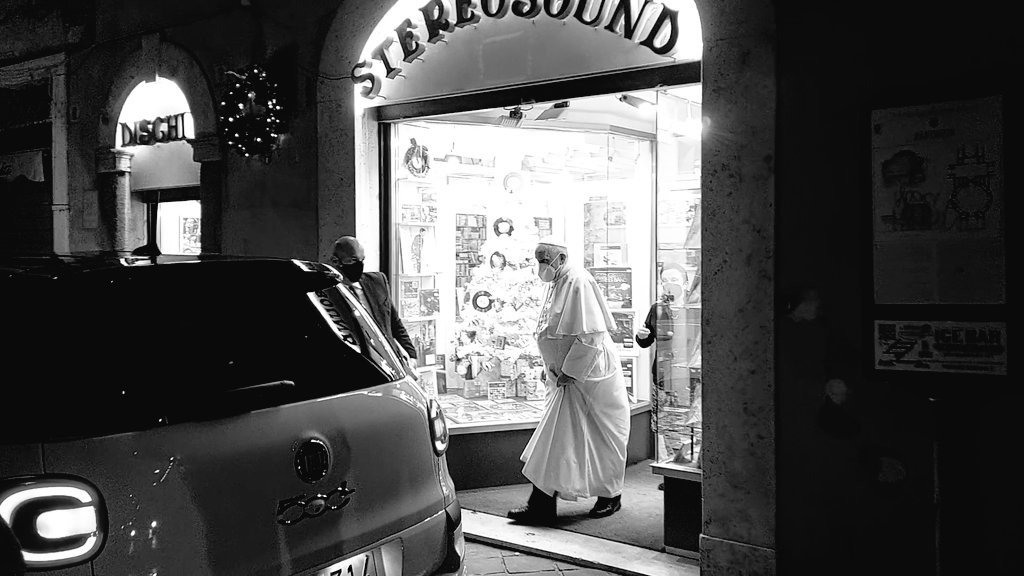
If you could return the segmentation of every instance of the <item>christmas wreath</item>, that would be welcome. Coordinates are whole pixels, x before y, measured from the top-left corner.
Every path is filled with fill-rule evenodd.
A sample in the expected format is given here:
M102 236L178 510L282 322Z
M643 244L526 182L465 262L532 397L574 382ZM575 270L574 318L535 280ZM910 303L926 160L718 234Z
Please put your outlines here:
M408 171L413 175L419 177L424 177L430 168L429 155L427 146L418 145L416 139L413 138L409 140L411 144L405 153L403 162Z
M235 78L221 98L219 112L221 137L240 154L247 158L256 155L263 156L268 162L271 153L278 147L278 137L285 128L280 117L282 108L277 100L277 84L270 80L265 70L257 65L250 65L243 74L231 71L227 72Z

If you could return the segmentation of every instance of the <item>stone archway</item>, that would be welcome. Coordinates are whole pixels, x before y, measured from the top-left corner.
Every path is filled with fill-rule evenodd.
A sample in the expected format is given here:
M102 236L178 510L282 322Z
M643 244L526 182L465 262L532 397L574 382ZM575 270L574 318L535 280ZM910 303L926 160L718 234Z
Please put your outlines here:
M774 574L776 558L774 308L774 188L776 84L775 7L769 0L739 3L695 0L703 31L703 113L708 121L702 146L703 244L703 410L704 424L703 493L704 504L701 543L701 571L704 576L724 574ZM377 131L372 123L358 124L354 118L354 91L349 76L372 29L395 2L348 2L335 18L325 38L319 70L318 101L319 254L325 259L334 237L344 232L362 234L356 218L356 205L372 231L380 225L379 206L371 199L379 197Z
M199 64L189 53L177 45L160 40L156 34L142 38L141 48L125 56L118 73L114 75L99 122L96 156L98 182L107 200L101 207L111 224L113 246L115 250L131 249L129 224L131 220L127 212L130 208L128 184L125 175L131 171L131 152L115 149L116 131L106 122L117 117L135 86L160 76L177 84L186 98L194 123L195 138L188 140L193 150L193 160L201 164L200 181L201 202L204 208L202 214L202 252L216 252L220 250L221 197L223 192L221 147L217 131L217 115L210 85Z

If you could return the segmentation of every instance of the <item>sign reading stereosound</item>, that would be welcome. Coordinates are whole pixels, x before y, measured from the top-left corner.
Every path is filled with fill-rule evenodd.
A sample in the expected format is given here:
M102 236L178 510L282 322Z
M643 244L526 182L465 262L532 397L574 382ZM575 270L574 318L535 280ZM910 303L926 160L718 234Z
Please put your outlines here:
M542 19L563 22L573 21L633 42L660 57L670 58L677 52L680 35L679 12L657 0L427 0L416 12L408 14L394 29L394 34L389 34L370 51L370 56L358 62L352 71L352 82L362 86L360 94L371 101L379 96L385 79L393 79L402 74L404 63L410 65L422 57L428 47L446 39L445 34L482 22L484 18L497 21L512 17L535 23Z

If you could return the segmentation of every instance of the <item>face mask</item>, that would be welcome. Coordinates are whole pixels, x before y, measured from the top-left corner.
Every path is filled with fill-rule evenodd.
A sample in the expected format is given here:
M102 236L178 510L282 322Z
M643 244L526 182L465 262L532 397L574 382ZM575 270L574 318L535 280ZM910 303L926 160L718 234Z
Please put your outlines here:
M343 275L351 282L358 282L364 270L364 263L361 261L350 264L341 264L340 269Z
M551 282L554 278L556 273L556 269L549 264L544 263L539 264L538 275L541 280L545 282Z
M663 291L666 296L670 297L671 300L679 300L683 293L683 288L680 284L669 282L663 283Z

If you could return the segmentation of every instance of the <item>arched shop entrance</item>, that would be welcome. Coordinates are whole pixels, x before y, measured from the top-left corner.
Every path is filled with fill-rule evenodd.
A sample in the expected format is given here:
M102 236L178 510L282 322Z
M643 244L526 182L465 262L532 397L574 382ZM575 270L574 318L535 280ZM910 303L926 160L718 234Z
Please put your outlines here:
M98 212L106 238L100 241L119 251L136 251L140 254L218 252L220 247L221 196L223 188L220 143L216 130L216 118L208 84L197 62L179 46L148 36L139 49L126 55L118 73L114 76L98 126L97 170Z
M728 132L737 114L709 114L705 39L693 2L620 1L399 2L389 11L362 6L336 21L326 40L321 71L321 253L339 233L356 233L370 245L367 259L389 275L403 316L421 347L420 383L444 403L454 437L447 459L460 489L523 482L518 457L540 414L534 350L529 340L535 315L529 251L546 231L565 236L572 251L603 283L620 321L617 337L633 403L630 461L656 460L665 468L682 467L695 473L666 476L702 486L716 449L727 452L733 439L714 445L712 435L702 434L704 398L740 396L729 383L709 395L710 380L703 376L708 325L702 313L709 259L699 233L713 191L703 184L721 176L720 166L740 148L736 141L716 140L710 161L699 131ZM669 307L680 328L666 355L636 346L631 337L664 292L676 295ZM757 489L754 517L756 555L773 546L770 520L773 495ZM700 529L700 495L686 515L699 523L677 551L704 556L712 524ZM732 507L723 494L749 481L738 474L703 498L705 519L710 501ZM378 24L369 37L351 22L360 20ZM753 345L770 351L770 333ZM719 207L736 200L731 191L718 200ZM333 185L353 188L352 196L339 195ZM349 75L355 86L328 80ZM670 283L663 270L681 269ZM743 25L715 18L726 29ZM727 520L718 534L726 536L731 529ZM757 401L771 410L770 395ZM351 120L337 110L352 109ZM754 219L771 218L770 209Z
M145 210L132 209L131 230L140 237L134 243L141 251L175 254L197 254L201 252L201 209L199 189L200 164L192 159L192 149L187 140L195 137L193 119L186 98L175 82L157 76L153 81L141 83L135 87L125 102L117 122L116 147L131 154L130 190L132 207L145 206Z

